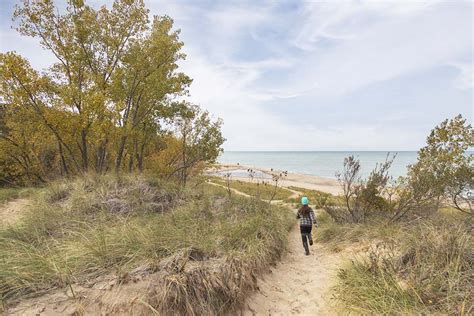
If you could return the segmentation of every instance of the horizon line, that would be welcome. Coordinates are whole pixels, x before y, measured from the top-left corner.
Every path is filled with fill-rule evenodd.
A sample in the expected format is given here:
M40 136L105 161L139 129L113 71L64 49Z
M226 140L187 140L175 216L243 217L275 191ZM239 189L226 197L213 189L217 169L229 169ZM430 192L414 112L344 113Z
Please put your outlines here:
M420 150L418 150L225 150L222 152L416 152Z

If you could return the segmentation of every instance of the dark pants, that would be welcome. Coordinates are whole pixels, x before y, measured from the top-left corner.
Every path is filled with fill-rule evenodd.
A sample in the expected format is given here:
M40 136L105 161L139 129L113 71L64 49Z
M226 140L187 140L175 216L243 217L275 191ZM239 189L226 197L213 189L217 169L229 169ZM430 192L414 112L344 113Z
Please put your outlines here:
M312 226L306 226L300 225L300 230L302 238L303 245L307 254L309 252L308 241L311 245L312 243L312 235L311 237Z

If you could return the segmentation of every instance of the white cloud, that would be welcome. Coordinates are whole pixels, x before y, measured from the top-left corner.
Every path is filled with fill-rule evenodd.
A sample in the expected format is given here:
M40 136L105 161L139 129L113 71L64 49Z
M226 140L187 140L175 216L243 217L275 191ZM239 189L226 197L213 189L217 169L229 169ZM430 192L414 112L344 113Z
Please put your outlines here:
M337 100L350 93L355 93L373 84L404 77L438 67L449 65L459 70L459 77L447 88L471 94L471 105L461 104L462 109L469 107L472 116L472 2L378 1L302 1L298 9L288 12L278 7L281 3L268 1L261 5L226 2L211 4L191 1L151 0L146 2L152 14L167 14L174 18L177 28L181 28L187 60L181 63L182 70L194 79L190 92L192 101L201 105L212 113L224 119L224 136L228 139L225 149L280 150L347 150L392 150L415 149L423 144L427 131L420 129L417 125L432 126L437 123L436 113L427 113L424 122L396 128L397 122L411 116L411 108L401 108L405 105L400 101L400 109L393 109L395 119L377 117L377 113L364 113L371 121L358 122L338 117L319 128L300 124L287 118L284 113L290 113L302 96L312 100L307 106L317 112L315 104L323 104L328 100ZM20 37L9 30L1 30L1 50L15 50L28 57L37 69L51 64L52 56L41 50L35 40ZM351 102L334 111L353 111ZM267 104L278 105L283 100L278 111Z
M259 63L250 63L247 68L227 57L235 48L235 44L228 51L220 47L227 40L215 42L220 55L210 52L208 56L222 56L223 65L215 66L214 60L197 51L190 54L189 64L200 63L199 70L189 72L195 80L191 93L193 98L224 118L228 142L225 147L232 149L382 149L414 149L423 144L426 132L415 128L391 131L377 127L377 118L372 125L337 125L336 121L327 125L337 126L327 131L309 129L275 116L271 109L261 107L264 102L277 99L292 98L307 94L313 95L315 101L322 97L336 98L371 84L413 74L434 67L451 63L471 49L472 41L466 40L472 37L470 12L461 5L455 6L446 3L408 2L342 2L333 3L321 2L306 2L290 32L296 34L295 38L278 44L283 47L293 45L302 50L301 55L284 54L275 61L273 56ZM253 17L253 12L229 10L224 16L215 30L217 39L224 38L235 39L262 22L275 21L279 17L266 15L255 19L228 18L226 14ZM272 80L263 73L276 66L287 69L286 79L274 84L262 83L261 79ZM455 64L461 71L460 83L466 83L468 65ZM369 117L375 113L366 113ZM285 58L292 61L285 63Z
M317 1L307 8L308 19L297 38L297 45L313 51L302 60L296 76L302 80L293 84L299 87L319 84L318 94L337 94L346 93L372 83L419 71L456 60L464 53L472 48L472 35L472 16L469 10L465 10L460 6L453 6L449 4L443 4L436 7L421 5L408 5L404 2L389 2L382 4L372 1L359 6L351 2L323 4L321 9L321 4ZM316 39L327 36L336 42L333 47L315 51L319 44Z

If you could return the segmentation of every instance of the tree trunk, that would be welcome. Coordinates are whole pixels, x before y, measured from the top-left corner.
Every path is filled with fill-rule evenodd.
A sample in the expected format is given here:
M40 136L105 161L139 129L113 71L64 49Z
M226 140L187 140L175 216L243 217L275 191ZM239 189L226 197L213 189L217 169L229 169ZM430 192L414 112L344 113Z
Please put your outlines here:
M183 134L183 145L182 158L183 168L181 174L181 180L183 184L183 188L184 187L186 186L187 176L186 157L186 143L187 139L186 138L187 134L185 131Z
M88 171L89 164L88 163L88 158L87 139L87 130L83 128L81 131L81 135L82 151L81 150L82 155L83 167L83 171L86 172Z
M122 163L125 146L127 138L127 136L122 136L120 142L119 148L116 159L115 166L115 172L118 173L120 172L121 165Z
M133 152L131 153L129 163L129 167L128 167L130 174L133 170L133 167L135 158L137 158L137 163L139 160L138 145L138 141L136 137L135 137L133 141Z
M143 171L143 161L144 153L146 142L143 142L141 145L140 151L137 151L137 157L136 155L137 161L137 166L140 173Z
M130 174L133 170L134 158L134 154L131 154L129 160L128 167L128 171Z
M102 143L97 150L97 165L96 169L98 173L102 173L104 170L107 155L107 151L108 139L105 139Z
M69 171L67 165L64 155L62 145L59 141L58 143L59 150L60 156L62 169L65 175L67 176L69 175Z

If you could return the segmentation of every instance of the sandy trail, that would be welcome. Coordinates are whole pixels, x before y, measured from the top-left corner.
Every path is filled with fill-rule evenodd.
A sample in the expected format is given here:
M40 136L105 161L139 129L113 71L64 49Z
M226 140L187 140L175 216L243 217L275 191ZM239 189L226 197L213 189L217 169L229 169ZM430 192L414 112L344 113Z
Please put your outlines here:
M309 256L304 255L299 226L295 225L290 233L288 251L284 258L270 272L257 282L259 290L248 299L243 310L243 315L289 315L293 314L308 315L328 315L339 314L335 301L331 297L331 288L335 285L338 269L344 260L342 254L331 253L323 247L315 243L311 248ZM313 236L317 233L317 229L313 232Z
M316 242L311 248L309 257L305 255L298 224L296 224L290 233L288 247L288 251L276 267L272 268L268 274L258 281L258 289L252 296L248 298L242 311L242 315L334 315L342 312L331 297L331 288L336 284L338 268L344 263L344 257L342 253L332 253ZM284 205L291 209L290 204L278 200L272 203ZM231 189L234 193L245 196L250 196L235 189ZM303 193L294 190L290 190L296 197ZM313 229L313 239L319 231ZM211 182L207 182L213 185L224 187L224 186Z

